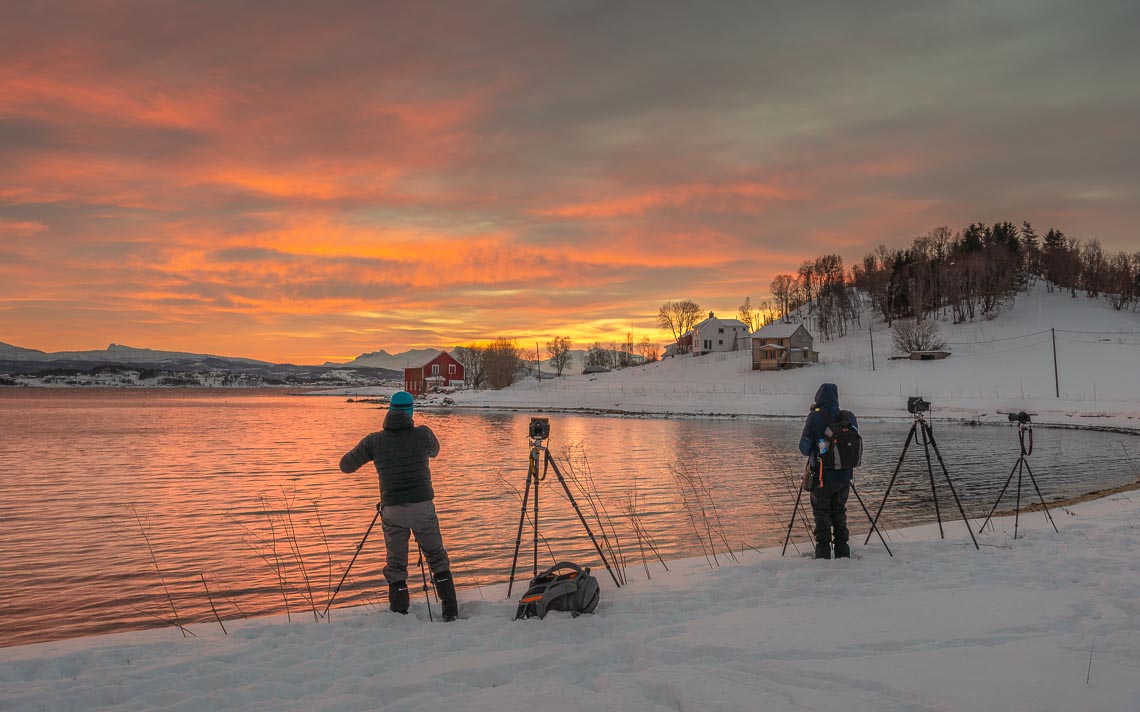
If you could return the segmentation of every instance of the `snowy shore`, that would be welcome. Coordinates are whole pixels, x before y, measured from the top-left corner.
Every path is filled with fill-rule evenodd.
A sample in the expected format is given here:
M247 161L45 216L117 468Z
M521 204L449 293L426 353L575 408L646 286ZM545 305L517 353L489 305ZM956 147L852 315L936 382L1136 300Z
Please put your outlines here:
M1140 706L1140 616L1135 594L1140 586L1140 499L1127 492L1053 511L1061 533L1055 533L1041 513L1022 514L1019 539L1012 540L1012 518L999 519L975 551L960 522L948 524L946 541L933 525L889 532L893 558L877 543L856 547L853 561L818 561L773 549L740 553L713 569L702 558L651 566L651 581L638 568L628 586L616 590L602 572L603 599L595 615L574 619L558 612L543 620L511 622L514 606L502 586L462 592L463 621L429 624L422 594L415 594L412 617L374 609L336 610L331 624L271 619L231 622L228 637L215 625L195 624L196 638L184 639L172 628L0 649L0 695L5 710L488 710L754 710L1126 710Z

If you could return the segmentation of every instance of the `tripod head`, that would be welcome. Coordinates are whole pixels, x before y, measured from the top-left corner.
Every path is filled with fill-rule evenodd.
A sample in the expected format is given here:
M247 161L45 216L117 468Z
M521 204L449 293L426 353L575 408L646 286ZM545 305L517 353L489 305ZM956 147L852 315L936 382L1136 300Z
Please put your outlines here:
M528 431L528 437L532 450L541 449L546 449L544 441L550 437L550 426L548 418L532 417L529 424Z
M925 400L920 396L909 396L907 403L907 410L916 421L921 421L925 422L925 416L930 411L931 405L930 401Z
M1031 414L1024 411L1006 413L1009 422L1018 424L1018 437L1021 450L1022 456L1028 456L1032 454L1033 448L1033 430L1031 418L1035 414ZM1027 432L1029 437L1029 443L1027 450L1025 442Z

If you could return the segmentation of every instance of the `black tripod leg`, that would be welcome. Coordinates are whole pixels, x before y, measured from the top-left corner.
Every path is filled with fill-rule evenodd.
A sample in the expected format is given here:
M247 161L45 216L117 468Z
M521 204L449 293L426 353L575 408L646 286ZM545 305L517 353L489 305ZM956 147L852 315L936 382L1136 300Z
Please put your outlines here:
M1055 532L1060 533L1051 514L1044 500L1034 475L1027 461L1025 463L1025 468L1029 473L1031 481L1042 505L1044 511L1048 520L1054 528Z
M802 499L803 490L800 486L791 517L788 526L786 536L781 553L781 557L785 555L788 544L790 540L790 537Z
M616 586L620 587L621 585L617 577L598 542L562 474L559 468L550 453L546 451L546 462L554 471L566 494L607 570L610 574Z
M1013 467L994 504L982 525L979 529L979 532L984 531L985 526L990 523L991 519L1007 489L1012 480L1015 471L1022 460L1019 458Z
M877 524L884 507L889 496L901 467L903 460L915 434L918 422L914 422L909 432L905 443L879 508L871 523L872 527L872 531L876 530ZM868 545L872 532L869 532L863 544Z
M532 578L538 576L539 524L539 485L542 478L545 479L546 470L544 466L543 477L540 478L538 474L538 455L536 450L532 455L532 463L534 483L534 529Z
M936 517L940 532L940 538L945 539L943 525L940 513L940 507L937 494L931 460L929 443L927 433L930 432L930 439L933 438L932 431L928 428L927 424L923 423L923 428L921 437L928 471L933 500L936 512Z
M1019 459L1018 476L1015 510L1015 523L1014 540L1017 539L1019 523L1020 505L1020 499L1022 484L1022 476L1025 463L1024 457Z
M520 511L520 515L512 564L510 577L508 587L507 597L510 598L513 585L519 552L521 547L521 538L529 499L529 495L533 477L531 472L528 468L528 474Z
M851 488L869 521L872 523L872 531L878 535L888 554L893 558L893 554L889 548L882 534L878 529L872 520L869 511L866 507L853 482L851 484Z
M376 513L373 518L360 543L357 545L356 550L335 590L329 599L322 615L326 617L333 601L341 588L367 539L381 513L381 508L378 503Z
M930 426L924 423L924 429L929 438L930 444L933 448L945 478L959 510L965 525L977 550L980 551L980 547L970 526L962 505L951 480Z

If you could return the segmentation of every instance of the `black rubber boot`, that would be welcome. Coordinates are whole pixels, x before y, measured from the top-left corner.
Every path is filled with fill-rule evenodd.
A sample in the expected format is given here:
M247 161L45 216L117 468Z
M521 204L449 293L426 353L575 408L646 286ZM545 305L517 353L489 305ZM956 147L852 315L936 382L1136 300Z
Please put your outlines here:
M850 558L851 553L850 546L848 541L849 533L846 527L835 526L834 551L835 558Z
M440 571L433 575L433 582L435 585L437 594L441 602L442 608L442 617L444 622L451 622L458 619L458 607L454 583L450 571Z
M389 607L392 612L407 615L410 602L410 596L408 586L406 580L390 583L389 586Z
M816 542L814 559L831 559L831 534L830 527L825 528L817 525L814 531Z

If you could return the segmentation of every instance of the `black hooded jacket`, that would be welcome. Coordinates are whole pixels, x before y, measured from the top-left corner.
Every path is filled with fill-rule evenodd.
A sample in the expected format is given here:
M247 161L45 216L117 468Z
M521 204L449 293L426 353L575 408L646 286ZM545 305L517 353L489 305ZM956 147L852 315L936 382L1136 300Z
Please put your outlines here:
M812 457L812 469L818 472L818 441L822 438L828 425L839 419L840 408L837 385L825 382L817 391L813 407L806 419L799 446L801 454ZM832 469L825 467L823 471L824 484L840 481L850 482L854 476L851 468L839 469ZM851 412L850 423L857 429L857 424L854 414Z
M390 409L386 415L382 430L365 436L357 446L343 456L339 468L346 473L354 472L369 461L373 461L378 471L382 505L399 505L433 500L434 496L428 460L438 454L440 445L432 430L426 425L415 426L412 415L402 410Z

